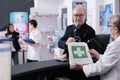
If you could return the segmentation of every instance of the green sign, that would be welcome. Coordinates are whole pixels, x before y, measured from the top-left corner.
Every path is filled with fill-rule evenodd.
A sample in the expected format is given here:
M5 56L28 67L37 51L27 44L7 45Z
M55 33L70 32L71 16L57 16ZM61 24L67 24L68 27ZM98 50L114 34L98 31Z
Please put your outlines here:
M84 46L71 46L71 47L73 58L88 58L86 51L86 47Z

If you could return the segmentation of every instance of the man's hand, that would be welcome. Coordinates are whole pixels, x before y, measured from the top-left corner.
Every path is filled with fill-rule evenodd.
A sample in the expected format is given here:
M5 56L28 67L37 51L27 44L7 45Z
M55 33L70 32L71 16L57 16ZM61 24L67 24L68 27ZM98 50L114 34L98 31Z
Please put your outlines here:
M60 56L60 59L64 59L67 58L67 54L64 54Z
M96 57L98 60L100 55L95 49L90 49L89 51L91 55Z
M83 66L83 64L75 64L75 67L71 69L74 70L82 70Z
M73 37L69 37L66 42L66 46L69 42L75 42L75 39Z

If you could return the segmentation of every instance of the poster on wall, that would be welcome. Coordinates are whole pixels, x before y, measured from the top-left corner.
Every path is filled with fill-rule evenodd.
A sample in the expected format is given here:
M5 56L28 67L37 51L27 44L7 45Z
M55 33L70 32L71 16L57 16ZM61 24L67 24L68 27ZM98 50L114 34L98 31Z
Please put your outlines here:
M65 30L67 26L67 8L63 8L62 11L62 30Z
M99 24L101 33L105 34L109 34L110 33L108 27L107 29L107 24L108 26L110 16L114 15L113 14L113 4L108 4L104 5L102 5L100 6L100 10L99 14L100 12L99 20Z
M9 15L10 21L10 23L14 25L14 27L15 31L20 33L20 37L21 36L24 38L28 38L29 29L28 26L28 12L10 12L10 17Z

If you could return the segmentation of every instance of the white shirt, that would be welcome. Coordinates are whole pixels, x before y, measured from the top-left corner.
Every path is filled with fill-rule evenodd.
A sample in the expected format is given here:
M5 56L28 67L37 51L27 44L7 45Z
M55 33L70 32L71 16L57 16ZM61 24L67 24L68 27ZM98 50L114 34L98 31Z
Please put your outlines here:
M30 45L28 45L27 59L33 60L37 60L40 61L40 46L35 47ZM41 34L39 30L37 29L33 30L35 31L30 32L30 34L29 38L35 41L35 43L41 43Z
M106 52L105 50L104 55L100 56L100 58L96 63L83 66L83 70L86 76L88 77L90 76L101 75L101 80L120 80L120 35L116 40L110 43L107 47Z

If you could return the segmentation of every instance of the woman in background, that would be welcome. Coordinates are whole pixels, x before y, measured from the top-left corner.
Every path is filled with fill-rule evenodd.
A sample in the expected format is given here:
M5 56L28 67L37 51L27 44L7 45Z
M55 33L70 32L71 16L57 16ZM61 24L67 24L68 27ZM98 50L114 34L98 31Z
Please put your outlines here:
M8 38L12 38L13 40L13 46L14 50L12 50L12 57L14 62L14 66L15 65L19 64L18 56L18 52L21 48L18 41L19 39L19 33L14 30L14 28L13 24L9 24L5 27L7 27L7 33L4 35Z

